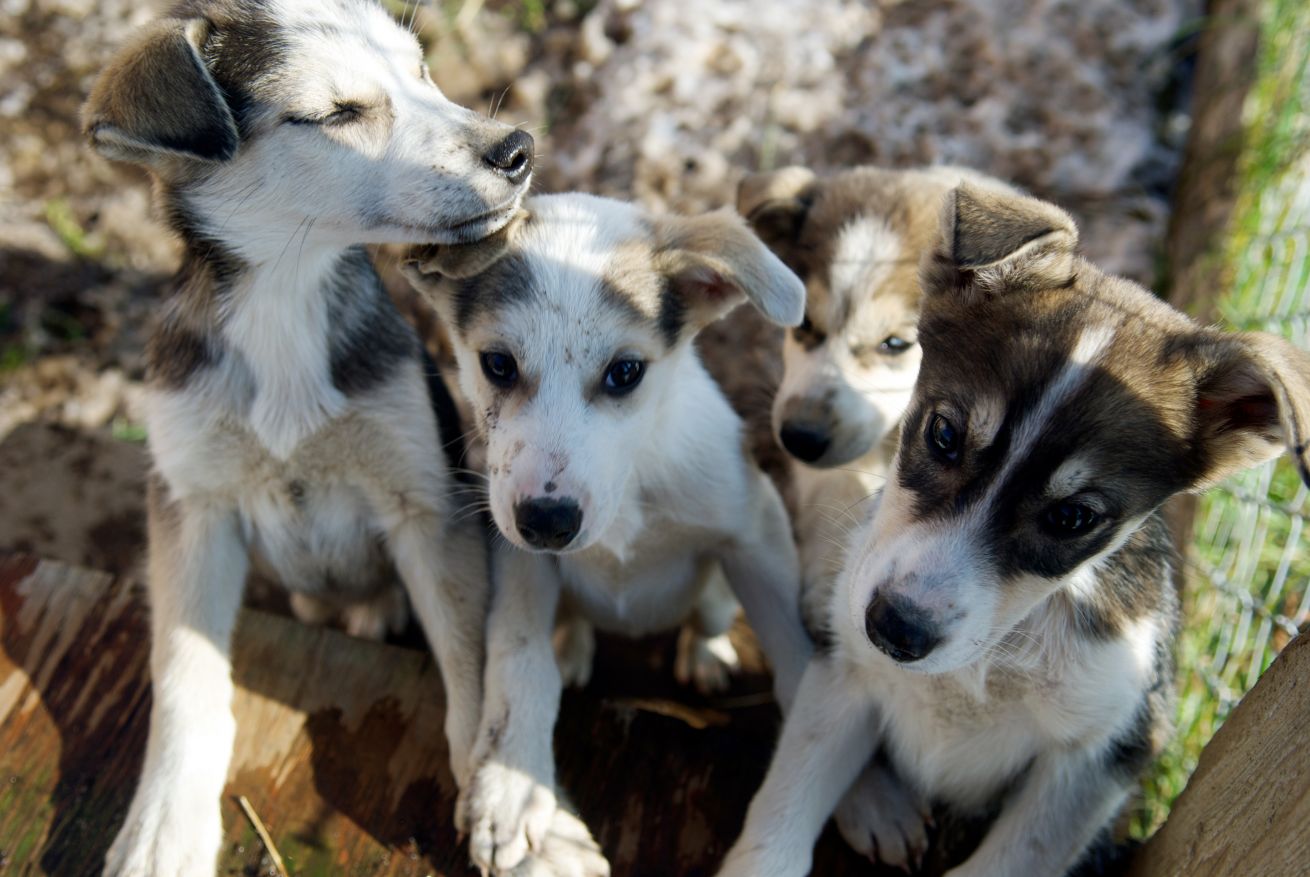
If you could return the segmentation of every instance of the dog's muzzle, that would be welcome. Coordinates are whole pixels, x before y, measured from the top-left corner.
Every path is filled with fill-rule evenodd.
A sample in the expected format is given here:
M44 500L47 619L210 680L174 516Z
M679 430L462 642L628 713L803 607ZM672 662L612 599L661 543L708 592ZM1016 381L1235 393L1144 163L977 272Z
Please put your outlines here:
M504 176L509 182L516 185L523 181L531 172L534 164L534 138L523 130L515 130L484 153L483 160L488 167Z
M583 515L581 508L573 499L550 499L540 498L521 501L515 507L515 525L520 537L531 547L552 551L561 550L571 543L580 531Z
M924 658L941 642L942 636L939 629L928 614L905 599L895 595L888 595L880 591L866 609L866 633L871 642L882 651L900 663L910 663Z
M806 422L789 421L783 423L779 431L779 438L782 445L791 455L804 462L812 463L822 458L831 445L831 437L827 430L817 424Z

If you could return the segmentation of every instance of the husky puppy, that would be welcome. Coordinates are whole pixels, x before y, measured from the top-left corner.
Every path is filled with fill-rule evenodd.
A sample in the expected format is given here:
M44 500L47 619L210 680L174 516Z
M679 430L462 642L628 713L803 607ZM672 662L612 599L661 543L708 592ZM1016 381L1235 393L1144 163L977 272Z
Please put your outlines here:
M1176 560L1159 508L1172 494L1205 488L1288 447L1310 481L1310 358L1278 337L1204 329L1136 285L1104 274L1077 256L1075 224L1055 206L1002 189L967 182L947 197L939 239L923 266L924 298L918 331L923 357L892 473L852 542L828 609L832 645L809 664L773 761L720 877L799 877L809 871L812 843L847 787L882 814L875 849L903 848L926 799L962 812L996 812L981 844L949 875L1065 875L1114 821L1140 774L1159 750L1168 727L1177 607L1170 572ZM860 769L881 748L903 783L861 791Z
M493 554L495 588L488 632L487 700L475 755L476 773L462 803L474 861L500 874L531 857L556 805L552 735L562 683L550 640L562 594L589 623L632 636L667 630L690 619L706 648L695 660L715 660L707 646L727 628L711 586L720 568L773 662L779 699L785 706L811 650L799 618L798 560L779 493L743 449L742 424L694 351L693 338L700 329L746 299L777 324L796 325L803 314L804 286L734 215L725 211L692 218L649 215L633 205L580 194L534 197L521 220L481 245L421 247L407 271L450 329L459 365L459 386L470 400L487 447L489 507L503 539Z
M449 706L446 730L456 782L466 784L481 701L481 661L487 592L484 542L477 527L447 527L453 485L438 434L459 435L449 395L425 366L421 344L386 296L362 243L462 242L482 238L508 223L531 179L532 138L450 103L429 78L417 40L369 0L188 0L142 31L99 77L84 111L85 134L99 154L149 168L160 207L186 246L183 262L150 343L146 421L153 464L148 500L153 699L143 777L105 866L107 875L213 875L222 835L219 804L235 739L229 647L248 569L254 563L315 605L372 601L383 614L395 609L385 590L397 572L441 665Z
M954 166L902 171L862 166L822 178L807 168L793 167L747 176L738 187L737 209L766 244L807 284L806 318L784 337L782 380L772 404L773 434L793 462L788 471L796 496L794 521L803 569L803 602L807 624L819 635L832 581L838 573L844 536L857 519L859 506L881 487L895 451L899 423L908 406L921 359L917 325L920 305L919 262L936 237L942 198L963 180L983 177Z
M943 196L965 179L986 180L981 174L953 166L899 171L864 166L821 178L807 168L794 166L746 177L739 186L737 208L767 245L807 284L806 319L786 335L783 350L784 375L771 407L774 437L791 458L788 473L794 492L793 522L802 565L802 614L813 638L825 641L827 609L840 568L848 532L860 522L868 501L881 489L895 453L899 424L909 405L921 358L917 327L920 305L919 263L936 239ZM873 837L892 833L876 824L881 815L856 793L840 803L833 817L850 846L863 855L874 855ZM908 865L912 853L927 843L921 819L907 826L903 845L885 845L876 852L889 864ZM854 788L868 790L897 781L881 756L867 767L868 776Z

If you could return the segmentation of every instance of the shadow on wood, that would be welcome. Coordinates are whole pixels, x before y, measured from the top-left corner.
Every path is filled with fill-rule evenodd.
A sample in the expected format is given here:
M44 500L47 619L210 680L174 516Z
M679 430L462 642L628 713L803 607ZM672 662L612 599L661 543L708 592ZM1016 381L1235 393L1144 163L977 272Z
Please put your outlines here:
M234 664L238 736L222 809L226 836L219 874L268 874L261 844L233 797L244 794L267 825L292 874L472 876L465 847L457 842L452 825L455 789L447 767L439 678L426 652L358 640L255 610L244 610L238 627ZM143 754L149 709L147 618L142 600L127 580L21 556L0 557L0 870L7 874L95 875L130 801ZM756 670L738 683L729 697L707 702L679 689L671 678L672 641L602 642L593 682L585 692L566 692L556 736L560 780L610 857L616 877L709 876L739 830L746 807L765 770L779 720L747 641L741 645ZM816 874L876 874L830 831L816 853Z

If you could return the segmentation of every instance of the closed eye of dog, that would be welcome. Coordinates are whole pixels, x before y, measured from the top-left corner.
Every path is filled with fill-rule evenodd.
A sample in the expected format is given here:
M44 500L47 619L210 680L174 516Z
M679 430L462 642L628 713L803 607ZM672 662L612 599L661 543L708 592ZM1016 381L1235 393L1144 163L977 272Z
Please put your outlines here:
M301 116L291 115L286 117L285 121L290 124L325 127L346 124L360 118L364 112L364 105L352 102L337 102L331 110L319 115Z

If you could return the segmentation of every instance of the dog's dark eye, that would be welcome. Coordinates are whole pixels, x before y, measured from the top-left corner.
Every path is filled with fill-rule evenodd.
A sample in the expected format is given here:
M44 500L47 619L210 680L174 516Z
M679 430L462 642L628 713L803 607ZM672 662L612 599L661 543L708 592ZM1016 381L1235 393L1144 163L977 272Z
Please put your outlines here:
M962 434L948 419L939 414L935 414L929 419L926 438L930 451L940 458L948 462L954 462L958 461L962 444Z
M896 335L892 335L884 339L879 345L879 352L891 355L898 355L913 347L915 342L906 340Z
M616 396L625 395L635 389L643 378L645 365L642 361L633 359L621 359L612 363L607 370L604 377L604 389L609 395Z
M516 382L518 378L517 364L513 356L503 352L487 351L480 354L480 363L484 374L491 383L504 389L511 388Z
M1070 501L1062 501L1054 504L1047 508L1043 516L1043 524L1050 534L1059 537L1070 537L1082 534L1092 529L1101 519L1100 514L1086 504Z

